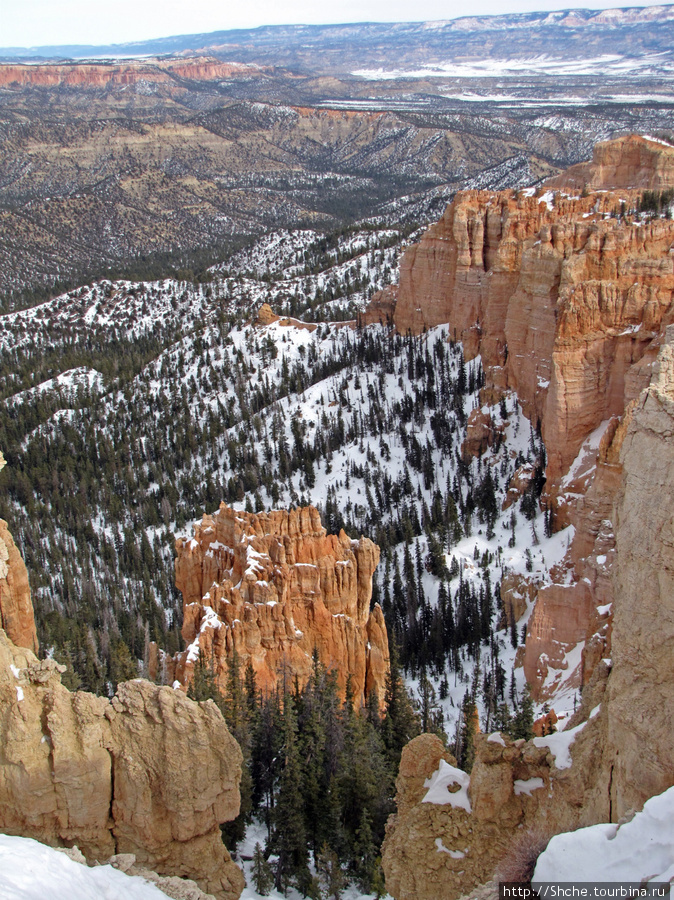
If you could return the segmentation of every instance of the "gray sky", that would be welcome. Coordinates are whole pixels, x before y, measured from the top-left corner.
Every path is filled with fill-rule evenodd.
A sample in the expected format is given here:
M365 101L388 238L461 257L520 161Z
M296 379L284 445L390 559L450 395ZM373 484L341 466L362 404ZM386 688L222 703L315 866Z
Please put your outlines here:
M36 46L52 44L105 44L268 24L325 23L368 21L395 21L452 19L461 16L581 8L601 9L628 6L667 5L640 1L622 4L605 0L589 0L575 3L551 0L478 0L467 3L459 0L364 0L340 0L333 2L310 0L248 0L239 3L225 0L0 0L0 46Z

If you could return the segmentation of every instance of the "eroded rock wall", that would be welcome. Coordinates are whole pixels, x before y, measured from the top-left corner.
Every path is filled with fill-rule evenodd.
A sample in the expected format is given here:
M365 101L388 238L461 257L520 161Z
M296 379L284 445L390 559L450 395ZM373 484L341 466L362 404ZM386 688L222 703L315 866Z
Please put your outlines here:
M16 645L38 652L38 644L27 569L8 529L7 522L0 519L0 626ZM5 467L4 457L0 451L0 471Z
M242 667L251 661L261 690L272 690L285 679L298 679L301 686L310 678L314 649L322 663L336 671L340 690L344 693L349 675L356 702L363 702L371 690L383 701L384 683L389 664L387 635L383 614L378 604L370 611L373 573L379 560L379 548L365 537L353 542L342 530L339 536L327 534L314 507L257 514L238 512L222 504L216 513L195 526L193 539L177 539L176 582L184 597L183 636L190 648L176 659L175 678L186 684L200 652L211 661L224 690L227 678L227 661L236 649Z
M219 824L238 815L242 754L214 703L195 703L178 691L141 680L121 684L112 701L83 692L71 693L60 682L59 666L52 660L39 661L30 650L18 647L0 629L0 831L33 838L54 846L77 844L89 860L107 860L112 854L132 852L140 863L160 873L192 878L206 891L222 900L236 900L244 887L243 876L222 843Z
M674 510L671 499L674 495L674 327L670 326L655 366L651 384L630 411L620 457L624 475L615 510L616 560L614 570L615 610L612 641L613 666L608 685L608 739L612 751L607 763L611 769L613 820L631 809L640 809L646 799L674 785L674 748L671 738L674 713Z
M563 732L528 742L511 740L501 735L476 735L476 758L465 793L470 809L458 803L460 775L429 803L428 790L444 756L438 741L435 756L413 741L404 751L398 783L397 814L389 820L382 856L388 889L397 900L451 900L497 875L502 880L512 880L513 864L552 835L599 822L613 822L642 807L646 800L674 785L674 757L670 730L674 705L674 520L671 501L674 484L674 326L669 326L652 372L651 384L629 408L622 422L607 434L601 463L608 471L599 474L588 492L586 515L600 517L607 497L612 498L610 516L616 527L613 534L600 527L587 559L594 557L595 577L604 579L596 589L611 597L613 613L611 644L603 646L583 692L581 706ZM576 627L577 605L573 603L556 620L570 632ZM617 479L600 500L591 495L605 477ZM597 543L603 540L605 553L597 554ZM614 565L606 567L608 554L614 553ZM416 741L436 740L426 735Z
M560 190L511 192L468 191L458 194L438 224L403 256L394 322L401 332L447 323L451 337L463 341L466 358L480 354L486 375L485 397L493 404L499 392L514 390L533 426L539 427L548 453L543 503L552 509L557 530L573 523L576 531L567 556L538 595L521 660L537 700L551 699L562 681L569 687L587 684L599 659L610 654L612 585L611 574L614 552L613 503L621 481L620 449L625 432L624 411L648 385L666 327L674 320L674 223L666 218L640 221L624 215L643 189L658 190L674 184L674 149L656 141L632 136L597 146L592 162L573 169L550 185ZM495 437L488 407L471 412L463 456L481 455ZM521 608L522 591L513 592L504 580L501 591L504 608ZM582 655L568 672L571 652L582 647Z

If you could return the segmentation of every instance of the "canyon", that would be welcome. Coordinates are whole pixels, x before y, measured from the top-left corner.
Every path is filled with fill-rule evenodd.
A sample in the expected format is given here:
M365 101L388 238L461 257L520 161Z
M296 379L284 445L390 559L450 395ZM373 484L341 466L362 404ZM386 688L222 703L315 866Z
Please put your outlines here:
M338 536L327 534L314 507L255 514L237 511L223 504L216 513L195 525L193 538L176 540L176 583L183 596L183 638L190 647L170 663L177 680L187 685L199 656L213 668L217 683L226 691L229 664L235 653L242 668L251 662L258 687L265 693L286 689L297 681L303 688L314 669L314 656L336 675L341 696L345 695L348 681L357 706L364 705L371 691L382 704L390 656L382 608L376 603L371 611L372 578L379 559L379 548L367 538L352 540L342 531Z
M396 301L390 312L398 329L418 331L445 321L469 357L481 356L486 378L481 407L471 413L475 436L467 452L484 453L497 399L515 390L531 423L541 432L547 450L546 483L540 502L553 511L554 528L575 527L567 553L543 587L532 578L510 577L500 585L505 618L526 621L526 642L516 656L536 699L552 703L562 679L583 689L581 704L560 733L512 742L501 735L476 735L476 757L469 778L437 744L423 752L412 743L405 751L398 782L398 813L390 820L382 857L389 890L397 900L455 898L495 876L508 881L507 860L542 847L551 834L598 822L617 822L672 785L671 716L674 672L667 648L674 634L671 584L672 557L670 481L674 466L673 431L674 325L674 227L670 220L635 216L636 192L669 187L674 149L634 135L596 148L592 162L572 169L536 192L460 193L441 220L403 259ZM518 472L511 485L517 495L526 474Z

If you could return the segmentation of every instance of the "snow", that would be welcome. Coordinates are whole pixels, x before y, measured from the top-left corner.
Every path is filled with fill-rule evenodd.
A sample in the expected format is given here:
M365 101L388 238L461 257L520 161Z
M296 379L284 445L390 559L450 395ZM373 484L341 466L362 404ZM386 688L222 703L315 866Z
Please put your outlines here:
M18 685L16 685L17 701L19 702L23 700L24 700L24 693L22 688Z
M268 836L266 826L255 819L247 828L244 839L238 844L236 857L244 873L246 880L246 885L239 900L302 900L302 895L291 887L285 895L272 888L269 894L262 896L255 891L252 876L252 860L257 842L264 848ZM342 900L375 900L375 894L365 894L351 884L340 893ZM387 893L381 900L392 900ZM314 872L313 867L310 863L310 871Z
M489 735L487 741L492 743L496 743L503 747L507 746L506 745L504 740L499 732L496 732Z
M621 825L611 824L600 824L555 836L538 859L533 878L533 887L550 882L647 882L670 882L674 876L674 786L647 801L642 811L637 813L632 820Z
M15 678L19 679L20 675L20 671L14 664L10 664L10 669Z
M108 865L90 868L74 861L64 854L31 839L4 835L0 835L0 871L2 875L2 886L0 892L2 900L82 900L166 900L166 895L144 879L136 876L131 877Z
M586 475L592 470L601 440L607 429L610 423L610 418L602 421L598 427L589 435L583 443L579 452L576 458L570 467L568 472L561 481L562 488L568 487L580 475Z
M527 780L518 779L514 781L513 786L515 795L518 796L523 794L530 797L533 791L544 787L544 782L542 778L538 777L533 777Z
M453 859L462 859L466 857L466 853L462 851L456 851L446 848L441 838L435 838L435 844L438 852L442 852L446 853Z
M354 76L376 81L388 80L442 78L516 78L524 75L541 76L573 76L647 74L654 72L662 74L674 71L674 66L668 58L668 54L658 53L647 53L640 56L631 57L614 54L572 60L541 55L522 59L501 59L491 58L461 62L450 61L424 65L413 69L363 69L352 72Z
M468 795L468 789L470 782L469 774L449 764L445 760L441 760L438 770L429 778L425 780L424 787L429 789L421 802L439 805L450 805L455 808L460 808L471 814L472 809ZM453 793L449 791L448 787L459 784L459 790Z
M584 728L587 723L584 722L579 725L569 730L560 731L548 736L533 738L534 745L538 747L547 747L551 752L554 758L555 764L558 769L566 769L571 767L572 762L570 748L578 735Z

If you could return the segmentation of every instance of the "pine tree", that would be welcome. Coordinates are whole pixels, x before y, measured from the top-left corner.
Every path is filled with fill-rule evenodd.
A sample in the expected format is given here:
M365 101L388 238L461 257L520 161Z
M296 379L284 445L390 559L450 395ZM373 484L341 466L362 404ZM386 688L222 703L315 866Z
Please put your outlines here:
M386 677L385 694L385 713L382 725L382 736L392 765L397 771L403 747L414 737L420 733L419 723L403 681L399 661L398 650L394 641L390 644L390 670Z
M283 747L284 763L280 778L280 783L277 803L274 812L274 833L273 846L278 856L275 883L278 890L285 891L293 881L306 881L308 874L308 854L304 819L303 798L301 792L301 768L297 743L297 722L293 697L288 693L284 698L283 721L284 743Z
M261 845L257 842L255 846L251 872L256 891L259 895L267 896L274 884L274 878L272 869L264 855Z
M524 690L522 698L514 717L512 728L512 735L514 739L519 739L530 740L533 736L534 707L529 686L527 685Z
M317 864L317 869L321 885L325 888L325 893L322 895L328 900L341 900L341 893L345 886L345 881L343 873L341 869L337 855L327 844L324 844L318 857Z

